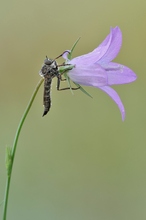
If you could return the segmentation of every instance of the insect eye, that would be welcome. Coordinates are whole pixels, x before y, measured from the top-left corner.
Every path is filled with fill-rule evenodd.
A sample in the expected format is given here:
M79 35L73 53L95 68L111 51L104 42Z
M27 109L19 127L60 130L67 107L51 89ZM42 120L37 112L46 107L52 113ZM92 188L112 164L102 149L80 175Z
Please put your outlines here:
M44 64L49 65L53 64L52 63L52 60L50 60L47 58L44 60Z

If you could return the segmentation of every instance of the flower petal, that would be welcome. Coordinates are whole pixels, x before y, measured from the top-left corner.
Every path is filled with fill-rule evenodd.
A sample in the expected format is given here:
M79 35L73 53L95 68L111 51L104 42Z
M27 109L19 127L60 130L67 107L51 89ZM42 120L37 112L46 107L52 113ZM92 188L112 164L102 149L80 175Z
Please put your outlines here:
M85 66L77 65L71 70L67 73L70 79L74 82L78 84L89 86L93 86L95 87L107 85L107 76L106 72L100 65L96 64L96 65Z
M112 32L111 32L100 45L91 52L87 54L83 55L77 57L72 59L71 62L73 64L86 65L90 65L96 62L98 62L98 60L102 58L107 51L111 43L112 37Z
M136 80L137 78L136 74L129 68L128 67L118 63L109 62L111 63L109 63L105 65L101 65L106 71L106 72L108 76L108 85L114 85L130 83Z
M115 102L118 106L120 110L122 117L123 122L125 118L125 110L122 102L119 96L116 91L112 88L108 86L102 86L104 87L99 87L99 88L108 94Z
M68 61L69 59L68 58L68 54L72 51L69 50L67 50L63 52L62 57L66 60Z
M132 82L136 80L137 78L136 74L129 68L123 65L116 63L115 63L112 62L105 66L101 66L105 69L108 76L108 85L121 84L131 83Z
M111 28L111 32L110 34L112 37L109 48L108 49L104 55L102 56L100 60L98 60L98 63L103 64L103 63L107 63L111 61L116 57L120 50L122 43L122 33L119 27L114 27L116 28Z
M109 62L111 61L116 57L120 50L122 43L122 35L121 31L119 27L114 27L116 28L111 28L110 34L106 37L104 41L95 49L91 52L87 54L74 58L71 60L71 64L86 65L90 65L96 63L104 64ZM64 54L63 57L66 58L66 54Z

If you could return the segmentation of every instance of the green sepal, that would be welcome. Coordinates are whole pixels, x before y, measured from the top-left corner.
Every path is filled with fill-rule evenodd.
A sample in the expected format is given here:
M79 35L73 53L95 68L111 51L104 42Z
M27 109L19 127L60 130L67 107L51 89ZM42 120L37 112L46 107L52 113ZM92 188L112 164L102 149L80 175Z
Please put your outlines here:
M72 94L74 94L72 88L71 87L70 78L68 76L66 71L64 74L64 76L67 81L69 87Z
M67 72L75 67L75 65L69 65L67 66L68 65L59 67L59 72L60 74L64 73L63 74L66 79L72 94L73 94L73 91L71 86L70 79L67 74ZM80 36L73 45L70 51L70 53L68 53L68 59L71 60L72 58L72 54L74 50L74 48L75 48L77 44L80 39ZM85 94L91 98L94 98L85 90L84 90L82 86L74 82L73 83L78 87L79 87L80 90Z
M11 173L12 163L12 157L11 148L10 147L6 147L6 158L5 163L8 177L9 177Z
M81 85L74 82L73 82L77 87L81 87L79 89L85 94L91 98L94 98L84 89L83 88Z
M81 85L74 82L73 83L78 87L79 87L80 90L85 94L91 98L94 98L84 89L83 88ZM71 87L70 79L67 75L66 71L64 74L64 78L65 77L70 88L72 95L73 93L73 91Z
M74 50L74 49L76 46L81 37L79 37L73 45L71 49L70 53L68 53L68 59L71 60L72 58L72 54Z
M75 66L73 65L63 65L65 66L60 66L59 69L59 73L65 75L62 73L65 73L69 70L73 69Z

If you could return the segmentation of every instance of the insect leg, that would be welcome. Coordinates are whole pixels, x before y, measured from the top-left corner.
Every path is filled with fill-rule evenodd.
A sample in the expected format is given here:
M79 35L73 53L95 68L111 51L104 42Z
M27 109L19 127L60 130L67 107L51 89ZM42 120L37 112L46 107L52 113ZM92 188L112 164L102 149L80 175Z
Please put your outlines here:
M59 91L71 89L74 90L80 89L80 87L74 88L70 87L72 88L68 87L62 88L60 90L60 81L63 81L67 79L62 79L61 75L58 75L57 80L57 90Z
M61 57L62 57L63 54L67 52L68 53L70 53L70 51L64 51L63 53L58 56L53 60L55 60Z
M60 89L57 88L58 91L69 90L69 89L76 90L80 89L80 87L74 88L70 87L72 88L68 87L64 87L66 88L60 88L62 89L58 88Z

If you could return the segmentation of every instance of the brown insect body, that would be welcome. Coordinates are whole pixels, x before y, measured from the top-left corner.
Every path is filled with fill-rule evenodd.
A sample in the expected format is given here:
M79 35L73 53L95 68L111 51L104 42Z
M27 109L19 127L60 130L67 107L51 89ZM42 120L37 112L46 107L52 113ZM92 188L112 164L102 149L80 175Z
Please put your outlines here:
M43 116L47 114L50 109L51 105L51 100L50 93L52 80L54 77L58 77L59 79L59 73L57 64L55 60L53 60L46 58L44 62L44 64L41 69L39 74L43 77L44 77L44 93L43 97L44 111Z
M70 89L75 90L79 89L81 87L74 88L70 87L62 88L60 90L60 81L63 81L67 79L62 79L62 74L67 71L72 69L73 67L70 68L70 64L66 64L64 63L58 66L56 61L55 60L62 56L65 53L69 51L66 51L64 52L53 60L48 58L46 55L46 60L45 58L44 63L39 73L44 79L44 93L43 97L44 111L42 116L46 115L50 109L51 105L51 99L50 94L52 79L55 77L57 77L57 90L59 91L66 90ZM65 70L61 73L59 73L59 68L57 68L61 66L68 66L68 68L64 69Z

